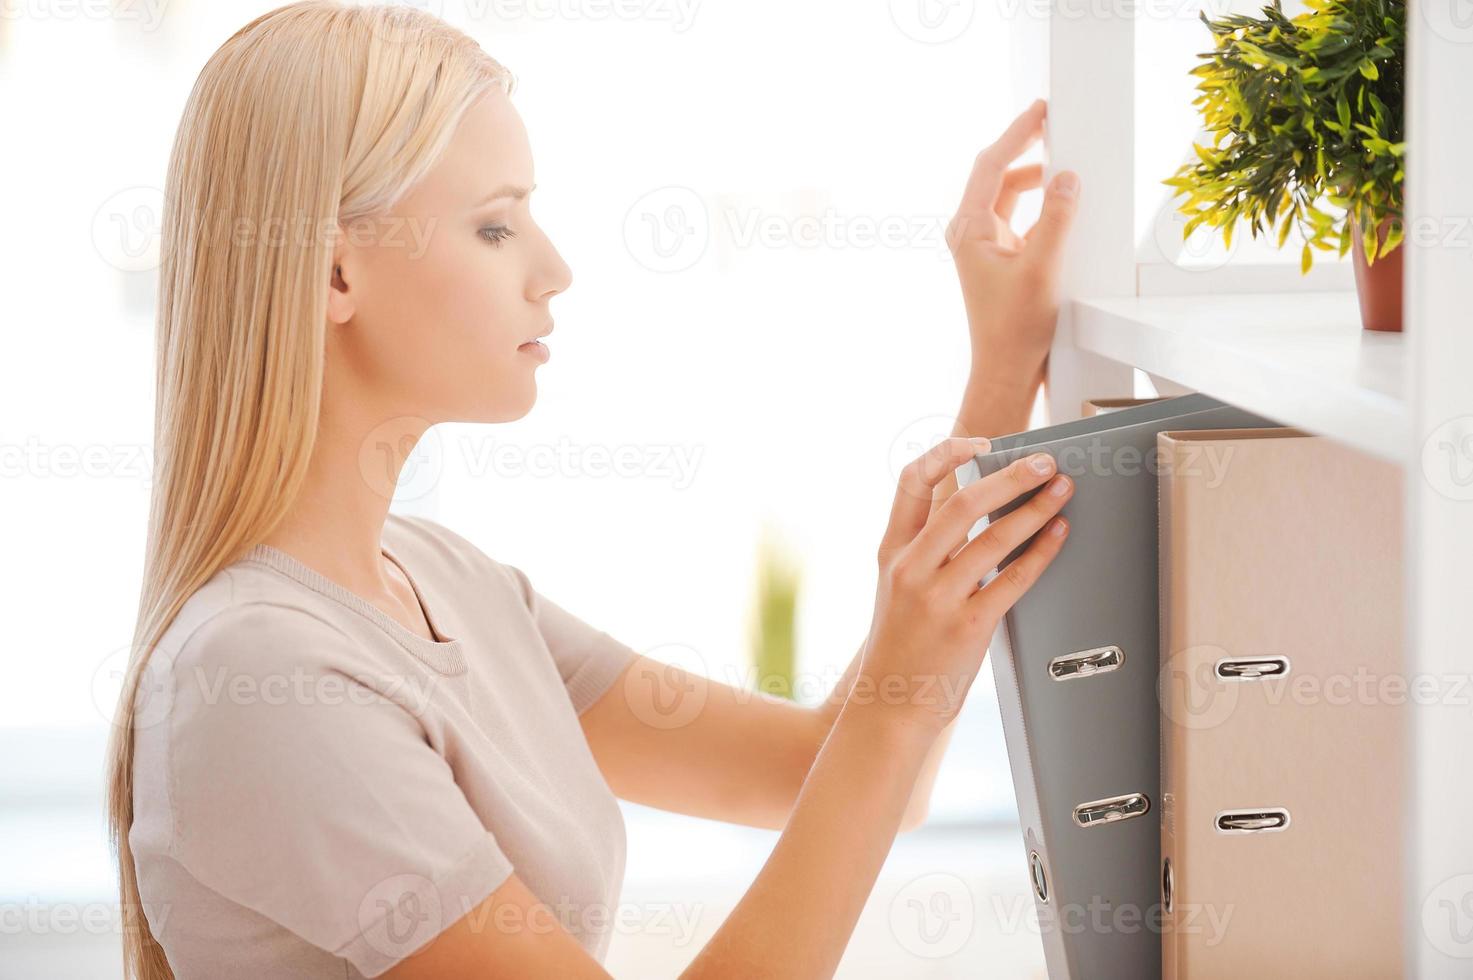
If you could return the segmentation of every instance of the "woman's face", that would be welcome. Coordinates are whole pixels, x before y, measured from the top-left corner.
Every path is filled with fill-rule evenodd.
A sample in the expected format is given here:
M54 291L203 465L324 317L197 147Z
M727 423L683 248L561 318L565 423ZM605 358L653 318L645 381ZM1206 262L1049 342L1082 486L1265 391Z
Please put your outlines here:
M570 286L571 271L530 215L533 161L525 128L506 94L497 89L470 107L436 166L387 214L344 230L329 306L327 398L335 387L381 418L418 417L430 422L453 421L497 422L520 418L532 408L536 394L534 374L545 353L528 343L552 330L550 299Z

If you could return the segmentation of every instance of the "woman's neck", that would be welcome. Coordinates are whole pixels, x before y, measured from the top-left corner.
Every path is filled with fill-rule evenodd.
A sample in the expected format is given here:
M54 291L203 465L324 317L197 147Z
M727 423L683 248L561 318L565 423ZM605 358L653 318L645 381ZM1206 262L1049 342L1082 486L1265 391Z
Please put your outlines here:
M383 414L328 405L325 399L306 479L282 522L264 539L266 544L277 547L350 590L367 595L384 592L388 584L381 552L382 533L397 481L406 460L430 424L423 418L402 415L384 419Z

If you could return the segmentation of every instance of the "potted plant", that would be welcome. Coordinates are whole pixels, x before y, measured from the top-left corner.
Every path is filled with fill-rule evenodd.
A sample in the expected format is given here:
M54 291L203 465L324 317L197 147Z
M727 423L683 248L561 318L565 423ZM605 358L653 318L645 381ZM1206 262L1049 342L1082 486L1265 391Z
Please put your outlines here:
M1211 144L1195 145L1196 157L1164 182L1187 199L1177 209L1187 216L1186 236L1202 224L1221 229L1229 247L1236 222L1245 221L1254 236L1275 231L1280 248L1296 225L1304 237L1300 270L1308 272L1315 251L1353 252L1363 326L1375 330L1401 330L1403 210L1403 100L1406 0L1307 0L1308 11L1289 19L1276 0L1259 17L1232 15L1205 21L1216 44L1192 73L1199 77L1197 100Z

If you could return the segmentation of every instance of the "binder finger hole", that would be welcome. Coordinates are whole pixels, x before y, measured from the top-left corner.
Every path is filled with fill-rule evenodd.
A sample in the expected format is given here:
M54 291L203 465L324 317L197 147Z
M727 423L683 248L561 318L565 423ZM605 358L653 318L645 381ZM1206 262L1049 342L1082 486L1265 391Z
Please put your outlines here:
M1040 858L1037 851L1030 851L1029 858L1031 879L1036 896L1040 902L1047 904L1049 898L1046 874Z

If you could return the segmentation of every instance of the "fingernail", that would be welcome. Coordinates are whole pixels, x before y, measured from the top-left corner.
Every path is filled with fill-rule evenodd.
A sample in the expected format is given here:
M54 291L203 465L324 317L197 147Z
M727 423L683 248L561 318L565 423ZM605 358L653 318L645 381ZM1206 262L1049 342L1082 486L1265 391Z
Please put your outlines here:
M1053 536L1058 537L1063 535L1066 531L1067 527L1066 523L1061 519L1054 519L1049 533Z
M1078 193L1079 181L1078 175L1070 171L1064 171L1057 175L1054 182L1055 192L1061 195L1072 197Z
M985 437L970 437L970 441L981 449L986 450L990 448L990 440Z
M1028 465L1036 472L1040 474L1046 474L1051 471L1053 462L1051 457L1043 453L1039 453L1030 457Z
M1049 493L1055 496L1063 496L1068 493L1070 481L1066 476L1060 476L1051 481L1049 488Z

